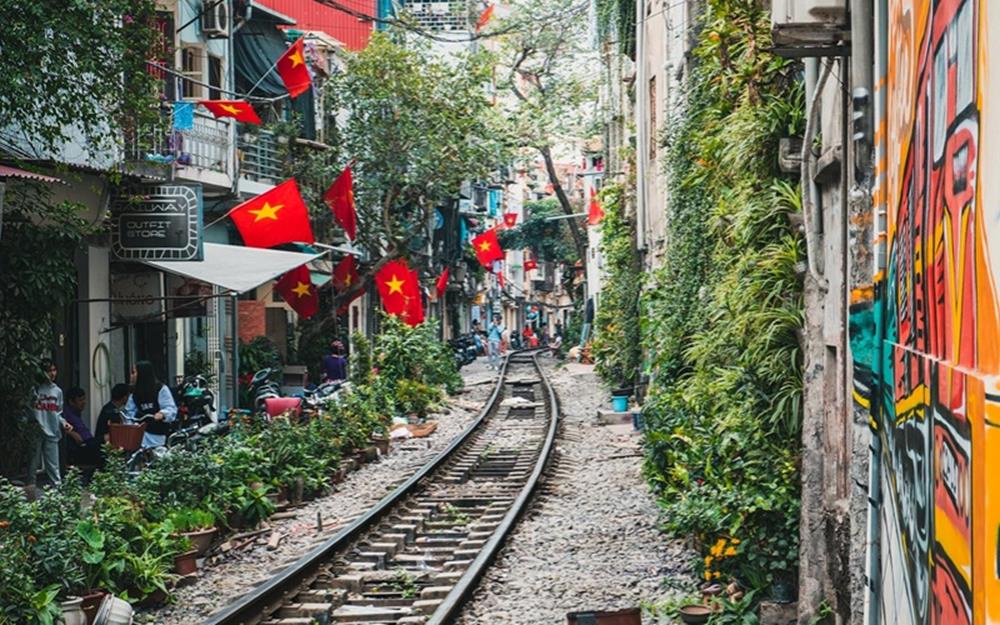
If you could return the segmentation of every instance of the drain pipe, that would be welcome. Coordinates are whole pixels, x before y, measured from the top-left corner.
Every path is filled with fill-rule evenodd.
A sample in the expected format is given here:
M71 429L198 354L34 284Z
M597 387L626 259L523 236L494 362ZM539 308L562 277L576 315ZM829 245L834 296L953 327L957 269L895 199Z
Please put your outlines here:
M815 73L816 59L807 59L806 67L807 73L807 121L803 141L801 157L801 170L802 204L808 271L821 290L825 292L829 284L817 268L816 262L820 252L817 228L817 192L812 176L814 161L812 145L816 135L820 112L819 103L825 85L832 71L832 62L825 63L811 94L808 90L810 65Z
M635 71L636 79L635 83L636 105L636 163L637 167L636 176L637 186L636 199L637 235L636 245L641 254L646 247L646 213L647 205L646 196L648 132L651 132L646 126L648 119L647 107L648 97L644 91L647 87L644 56L646 44L644 32L644 23L645 19L644 2L636 2L636 32Z

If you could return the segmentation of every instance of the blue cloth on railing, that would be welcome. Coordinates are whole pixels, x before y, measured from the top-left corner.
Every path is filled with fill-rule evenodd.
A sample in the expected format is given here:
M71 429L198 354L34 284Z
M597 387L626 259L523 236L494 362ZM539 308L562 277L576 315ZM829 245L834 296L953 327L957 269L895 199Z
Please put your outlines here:
M173 103L173 124L172 126L175 131L183 131L193 129L194 123L194 102L177 101Z

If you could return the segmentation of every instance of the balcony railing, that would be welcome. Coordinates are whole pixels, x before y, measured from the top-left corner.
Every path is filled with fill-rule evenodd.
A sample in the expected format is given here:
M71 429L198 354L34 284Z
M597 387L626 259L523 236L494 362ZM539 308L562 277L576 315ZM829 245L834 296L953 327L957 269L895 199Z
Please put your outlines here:
M278 184L282 178L282 161L279 156L278 144L272 132L260 129L256 134L246 133L241 134L238 141L238 146L241 156L241 176L254 181L269 184Z
M234 154L230 131L230 122L226 120L218 120L206 113L195 111L193 127L188 130L173 130L170 125L170 119L165 117L155 126L138 130L129 134L127 157L132 161L174 164L181 166L191 166L226 175L231 175Z

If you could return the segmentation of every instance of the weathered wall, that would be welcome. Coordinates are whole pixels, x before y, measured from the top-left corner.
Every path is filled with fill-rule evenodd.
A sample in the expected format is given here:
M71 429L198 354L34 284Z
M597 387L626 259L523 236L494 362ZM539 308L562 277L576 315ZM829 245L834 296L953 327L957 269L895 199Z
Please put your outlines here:
M857 402L870 405L881 451L878 460L881 505L878 509L880 547L875 600L881 623L1000 623L1000 559L999 555L1000 495L994 480L1000 463L1000 318L997 277L1000 273L1000 180L997 173L1000 111L990 51L1000 36L1000 6L989 0L879 0L883 82L876 140L879 146L875 202L885 218L877 222L878 273L872 293L857 292L853 300L851 327Z

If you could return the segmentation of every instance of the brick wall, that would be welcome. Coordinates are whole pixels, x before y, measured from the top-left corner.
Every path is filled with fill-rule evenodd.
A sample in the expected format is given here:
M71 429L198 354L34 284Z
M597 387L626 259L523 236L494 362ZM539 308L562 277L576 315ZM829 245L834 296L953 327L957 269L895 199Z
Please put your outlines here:
M261 301L251 300L241 300L238 302L239 326L239 340L248 342L259 336L263 336L266 334L265 323L265 303Z

